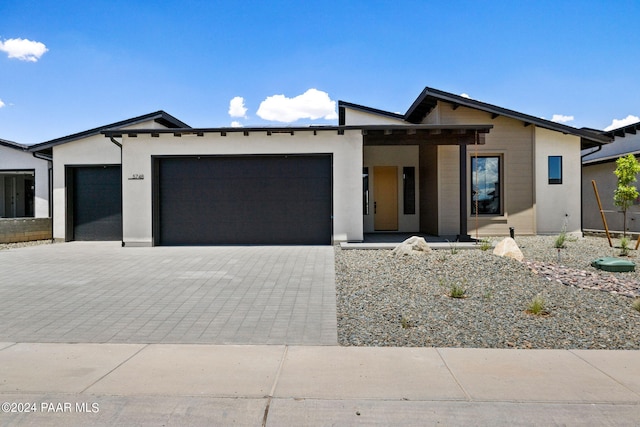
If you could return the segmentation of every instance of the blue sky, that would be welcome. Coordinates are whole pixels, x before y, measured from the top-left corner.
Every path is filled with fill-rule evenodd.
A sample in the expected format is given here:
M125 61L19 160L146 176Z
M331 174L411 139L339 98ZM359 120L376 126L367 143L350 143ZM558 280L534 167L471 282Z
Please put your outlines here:
M319 123L336 123L332 102L342 100L403 114L426 85L546 119L564 115L565 125L603 129L616 120L640 116L640 96L638 88L640 32L637 27L640 1L387 1L240 1L2 0L0 10L0 138L28 144L37 143L162 109L195 127L271 125Z

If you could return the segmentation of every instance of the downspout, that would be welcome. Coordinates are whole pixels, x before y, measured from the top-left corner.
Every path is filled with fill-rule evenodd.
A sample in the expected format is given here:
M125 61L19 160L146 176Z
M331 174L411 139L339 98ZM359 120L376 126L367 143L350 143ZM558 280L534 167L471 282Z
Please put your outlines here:
M53 184L53 156L44 154L37 152L32 152L33 157L39 159L44 160L48 162L48 215L51 219L52 235L52 241L53 239ZM35 211L34 214L35 217Z
M120 148L120 155L121 175L121 211L124 204L123 196L124 197L122 190L122 181L123 183L122 174L122 161L123 157L122 152L122 144L116 140L115 140L113 136L109 136L111 142ZM124 231L123 233L123 239L121 242L121 246L123 247L125 246L124 237Z

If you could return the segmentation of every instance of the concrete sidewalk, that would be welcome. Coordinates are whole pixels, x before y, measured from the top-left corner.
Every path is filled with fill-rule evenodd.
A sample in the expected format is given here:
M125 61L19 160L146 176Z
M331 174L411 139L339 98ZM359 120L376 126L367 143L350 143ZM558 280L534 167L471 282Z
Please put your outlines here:
M0 399L3 403L0 425L274 425L518 425L639 425L640 418L640 351L455 349L451 348L376 348L325 346L237 345L0 343Z

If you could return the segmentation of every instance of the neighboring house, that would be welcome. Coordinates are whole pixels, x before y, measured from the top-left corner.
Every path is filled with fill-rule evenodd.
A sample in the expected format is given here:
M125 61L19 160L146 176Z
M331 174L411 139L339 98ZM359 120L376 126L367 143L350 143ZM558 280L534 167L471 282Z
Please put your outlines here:
M636 157L640 156L640 122L609 131L602 134L613 139L613 143L593 149L583 150L582 167L582 179L583 227L585 231L603 231L604 227L591 181L596 180L598 191L609 229L616 232L622 232L624 228L623 217L619 207L615 206L613 200L614 192L617 186L617 178L614 174L617 158L633 153ZM627 226L628 230L636 232L640 231L640 210L637 205L629 209L632 214L628 216Z
M344 102L339 102L339 126L220 128L190 128L174 119L161 126L148 121L107 126L88 137L68 137L38 145L35 151L52 150L54 162L54 237L66 240L121 240L125 246L223 244L330 244L337 241L362 241L366 233L383 232L425 233L462 239L490 235L508 235L510 226L519 234L557 233L565 227L570 232L580 232L580 148L596 147L610 140L599 133L555 123L427 87L404 115ZM113 200L91 199L94 207L88 208L84 193L116 194Z
M189 128L186 124L162 111L152 113L114 123L38 144L29 147L29 151L53 159L52 189L53 211L53 238L60 241L81 240L122 240L123 217L122 212L122 178L121 167L122 161L120 148L100 133L105 129L140 127L152 129Z
M49 217L49 161L36 157L28 151L28 146L5 140L0 139L0 218L44 218Z
M5 140L0 139L0 243L11 243L35 240L51 239L52 233L50 215L49 187L50 177L50 162L43 158L38 158L28 151L28 146Z

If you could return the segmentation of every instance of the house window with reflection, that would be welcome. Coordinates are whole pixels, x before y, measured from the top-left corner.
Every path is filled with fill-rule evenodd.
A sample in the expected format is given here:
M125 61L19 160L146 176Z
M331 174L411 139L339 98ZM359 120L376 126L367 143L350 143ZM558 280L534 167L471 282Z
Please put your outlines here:
M501 156L474 156L471 160L471 212L474 216L476 212L480 215L502 215L502 201L501 196L502 192L501 187L502 179Z
M548 184L562 184L562 156L548 156Z

